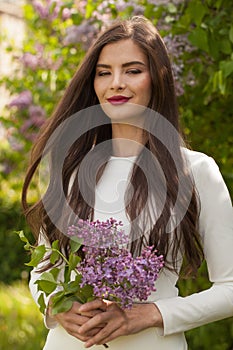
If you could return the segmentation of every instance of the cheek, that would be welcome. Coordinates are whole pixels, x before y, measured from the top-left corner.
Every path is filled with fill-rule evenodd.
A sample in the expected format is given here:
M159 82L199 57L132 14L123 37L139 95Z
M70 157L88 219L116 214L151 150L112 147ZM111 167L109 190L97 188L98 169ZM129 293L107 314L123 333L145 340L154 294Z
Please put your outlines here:
M104 99L106 89L105 85L101 80L101 82L98 80L95 81L94 79L94 89L97 96L100 102Z
M152 86L150 77L146 77L144 78L143 78L138 86L138 88L141 92L144 100L148 101L148 103L151 97L151 94Z
M97 96L98 98L99 96L99 90L98 83L95 79L94 82L93 86L94 84L94 89Z

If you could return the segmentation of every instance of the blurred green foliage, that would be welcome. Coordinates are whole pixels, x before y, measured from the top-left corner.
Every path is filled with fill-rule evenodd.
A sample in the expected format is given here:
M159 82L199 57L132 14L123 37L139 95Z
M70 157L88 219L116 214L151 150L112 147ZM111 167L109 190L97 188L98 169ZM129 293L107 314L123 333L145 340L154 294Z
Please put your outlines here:
M39 311L36 305L32 299L27 285L20 283L15 283L9 286L0 283L0 346L1 350L33 350L41 350L43 346L47 332L43 324L42 316Z
M0 77L0 81L14 98L24 91L30 91L32 96L24 106L7 108L3 111L0 121L6 131L0 141L0 241L1 271L0 280L8 284L18 279L27 278L28 271L24 264L28 259L20 241L14 231L22 229L30 236L29 230L26 226L20 208L20 193L28 159L28 154L33 142L33 135L37 133L39 126L30 108L35 107L41 108L39 117L49 117L55 105L78 66L92 37L88 30L96 31L112 18L123 17L142 13L153 21L165 39L177 73L176 80L180 92L178 97L179 101L181 120L186 138L192 148L212 156L218 164L230 191L233 196L233 125L232 121L233 113L232 101L233 81L233 2L228 0L151 1L147 0L125 0L125 6L119 8L117 1L105 2L100 0L92 1L64 1L54 17L54 6L49 9L47 17L43 17L33 6L31 1L27 1L24 10L25 21L27 28L27 35L21 51L16 51L12 44L8 45L7 52L12 52L19 65L9 77ZM0 331L0 341L1 349L22 349L41 348L44 331L39 330L40 318L34 318L34 311L27 314L23 307L30 304L30 310L34 310L32 305L28 301L17 300L13 292L22 297L28 292L16 285L12 287L2 285L0 291ZM233 348L233 323L230 319L215 323L187 332L190 350L229 350ZM179 285L183 296L204 289L209 286L205 264L196 280L181 281ZM72 27L77 30L76 36L80 40L72 41L68 34ZM32 190L32 199L41 195L35 186ZM85 24L82 36L78 30ZM31 60L28 64L25 54L29 54ZM24 342L25 337L31 340Z
M0 281L3 281L8 284L18 279L28 279L29 268L24 265L25 262L30 260L23 248L23 244L19 241L15 231L20 230L23 226L26 231L28 236L30 237L30 233L28 229L25 225L24 219L20 212L20 203L14 203L6 205L7 204L0 199L0 224L1 222L0 231L0 253L1 259L0 266L1 268Z

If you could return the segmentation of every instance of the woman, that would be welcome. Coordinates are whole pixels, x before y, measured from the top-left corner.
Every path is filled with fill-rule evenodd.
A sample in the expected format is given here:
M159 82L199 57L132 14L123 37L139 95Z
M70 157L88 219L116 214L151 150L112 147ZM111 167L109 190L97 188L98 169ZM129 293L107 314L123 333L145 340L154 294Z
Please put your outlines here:
M100 34L88 52L52 117L44 128L33 149L31 165L28 170L23 190L23 204L28 221L31 225L40 244L46 240L48 245L58 238L65 253L69 253L69 239L63 234L68 223L72 224L71 208L76 215L84 219L106 219L113 216L118 220L122 220L131 240L130 249L134 255L139 255L144 245L153 244L159 252L164 255L165 267L156 282L157 291L153 292L147 303L135 303L131 310L123 310L114 303L97 300L81 305L75 301L69 311L52 317L48 307L45 324L50 329L44 349L81 349L108 343L112 350L127 349L169 349L176 350L187 349L184 331L233 315L233 257L231 252L233 245L233 231L232 208L230 197L217 166L213 160L204 154L188 150L183 145L179 131L178 111L170 62L163 41L152 24L140 16L130 20L117 22ZM49 153L51 158L50 181L45 196L32 209L27 206L26 195L30 183L44 153ZM206 259L212 288L183 298L178 296L176 285L179 275L195 275L204 255ZM33 296L37 302L38 294L34 283L40 276L40 272L51 268L49 262L45 261L41 269L32 271L30 285ZM80 135L70 148L70 141L76 133ZM62 185L58 182L60 172Z

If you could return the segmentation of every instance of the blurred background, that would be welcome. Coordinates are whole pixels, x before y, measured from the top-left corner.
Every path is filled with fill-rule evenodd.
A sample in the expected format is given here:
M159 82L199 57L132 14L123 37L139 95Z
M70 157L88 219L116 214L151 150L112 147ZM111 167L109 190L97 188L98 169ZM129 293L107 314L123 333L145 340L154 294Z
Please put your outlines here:
M180 109L181 120L186 138L191 148L205 153L213 157L218 164L232 196L233 192L233 99L233 4L232 0L174 0L114 0L106 1L72 0L40 0L36 1L10 0L0 0L0 350L38 350L42 348L46 333L41 316L28 291L28 282L29 270L24 264L29 260L15 231L24 230L27 236L34 241L22 215L20 204L21 187L29 157L29 151L40 127L49 116L99 29L118 17L126 18L133 15L143 15L152 20L164 38L172 61ZM190 350L233 350L233 318L221 321L187 332L187 337ZM205 265L203 265L196 280L178 281L183 296L207 288L209 284ZM31 195L33 201L39 194L35 187Z

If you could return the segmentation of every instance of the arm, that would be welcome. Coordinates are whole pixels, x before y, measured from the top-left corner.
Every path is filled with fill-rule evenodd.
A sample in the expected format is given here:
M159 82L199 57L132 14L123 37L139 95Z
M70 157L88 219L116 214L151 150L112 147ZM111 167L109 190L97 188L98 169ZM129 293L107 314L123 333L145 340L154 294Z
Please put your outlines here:
M200 162L194 171L194 177L197 189L199 194L201 207L199 223L200 233L202 237L205 257L207 264L210 282L213 282L212 287L207 290L183 298L181 297L162 299L156 302L156 304L162 315L164 323L164 330L160 335L167 335L188 330L202 325L228 317L233 316L233 256L232 252L233 246L233 220L231 200L225 184L215 162L207 156L203 156Z

